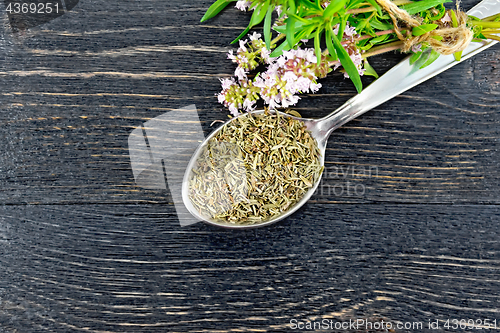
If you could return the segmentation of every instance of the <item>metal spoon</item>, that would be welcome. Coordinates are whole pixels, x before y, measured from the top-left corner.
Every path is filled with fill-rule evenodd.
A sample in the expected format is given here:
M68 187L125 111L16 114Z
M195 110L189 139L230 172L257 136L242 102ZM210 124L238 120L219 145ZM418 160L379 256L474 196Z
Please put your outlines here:
M307 119L294 117L280 112L280 115L302 121L315 139L321 152L321 164L324 165L324 159L328 137L336 129L353 119L407 90L429 79L451 67L459 63L450 55L440 57L430 65L421 70L409 64L409 56L371 84L360 93L352 98L339 108L326 117L319 119ZM298 202L280 215L263 223L244 225L233 224L203 216L195 209L189 198L188 189L191 172L200 154L206 146L208 141L225 126L238 118L233 118L210 134L195 152L188 165L184 178L182 188L182 196L184 204L193 216L210 224L228 228L250 228L266 226L283 219L292 214L308 201L320 183L320 178ZM470 10L467 14L482 18L500 11L500 0L485 0L480 3ZM461 61L465 60L482 51L494 45L497 41L488 41L483 43L471 43L467 49L463 51ZM256 114L263 113L263 110L252 112Z

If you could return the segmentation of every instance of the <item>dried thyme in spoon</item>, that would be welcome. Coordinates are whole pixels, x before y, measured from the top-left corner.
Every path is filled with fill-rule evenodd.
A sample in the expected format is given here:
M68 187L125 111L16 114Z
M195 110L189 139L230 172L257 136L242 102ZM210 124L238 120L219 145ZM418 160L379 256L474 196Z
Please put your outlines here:
M200 155L192 171L189 181L189 198L196 210L206 218L224 221L233 224L259 224L280 215L292 207L317 182L323 170L320 159L320 153L316 141L306 129L302 121L277 114L266 113L255 115L250 113L236 118L210 139Z

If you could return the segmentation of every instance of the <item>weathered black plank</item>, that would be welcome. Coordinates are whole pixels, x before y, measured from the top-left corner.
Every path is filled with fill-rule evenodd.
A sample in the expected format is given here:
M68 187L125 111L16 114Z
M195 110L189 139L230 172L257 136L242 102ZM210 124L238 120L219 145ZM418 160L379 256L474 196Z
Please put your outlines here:
M328 205L310 204L291 219L269 228L240 231L225 231L199 224L180 229L171 206L145 205L119 205L2 207L0 214L0 327L6 332L66 331L113 332L145 332L256 331L265 332L289 331L290 319L308 320L330 318L337 320L378 316L394 321L429 321L455 318L500 320L498 295L500 262L499 221L500 210L497 206L401 205Z
M198 21L209 2L201 1L189 6L175 2L150 1L137 3L101 4L81 3L71 12L22 36L3 31L1 49L3 53L0 88L1 92L0 133L5 142L0 148L1 163L0 198L6 203L145 202L169 202L164 192L140 190L134 186L127 150L127 138L131 130L146 120L173 109L196 103L206 132L214 119L224 119L226 115L214 96L220 89L218 77L231 75L233 69L224 52L232 47L228 44L244 25L245 14L230 8L221 16L202 25ZM318 202L372 202L377 201L498 203L500 189L497 174L499 129L498 70L498 46L389 102L345 127L332 136L327 155L327 167L343 174L326 180L324 194L336 190L335 194L316 196ZM304 97L297 109L306 116L322 117L354 94L352 84L336 73L322 82L324 87L318 94ZM402 58L398 55L385 55L373 58L373 66L382 73ZM346 192L351 183L359 188L355 196ZM364 168L377 173L359 177ZM471 1L463 4L466 9L472 5Z
M411 90L345 126L331 136L327 156L327 172L316 197L288 220L269 228L244 231L221 231L201 224L180 228L168 191L145 190L135 186L128 153L127 137L136 126L165 112L195 103L204 129L208 134L212 120L227 118L214 96L220 89L218 78L231 75L233 68L225 54L233 37L245 26L249 16L231 8L219 17L201 25L198 20L212 1L126 1L98 3L81 1L69 14L22 35L12 35L8 29L0 29L0 138L0 231L0 332L139 332L290 331L289 319L305 320L367 318L406 322L440 320L441 329L445 319L496 319L499 324L499 183L500 97L499 50L497 46ZM318 94L305 96L297 108L304 116L321 117L355 94L352 84L339 74L330 75ZM390 54L372 58L371 64L382 74L401 59L401 55ZM469 9L476 1L463 1L462 7Z

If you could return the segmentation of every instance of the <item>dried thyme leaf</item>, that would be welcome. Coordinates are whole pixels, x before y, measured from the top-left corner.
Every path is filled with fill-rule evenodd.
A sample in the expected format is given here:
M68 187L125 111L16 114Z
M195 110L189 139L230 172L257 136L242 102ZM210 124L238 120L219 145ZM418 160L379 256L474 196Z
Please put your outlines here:
M320 161L320 152L314 140L304 126L302 122L276 114L266 114L255 115L249 114L240 117L227 125L211 139L200 155L192 171L189 183L189 196L193 205L201 215L211 219L219 220L234 224L259 224L280 215L292 207L318 180L323 170Z

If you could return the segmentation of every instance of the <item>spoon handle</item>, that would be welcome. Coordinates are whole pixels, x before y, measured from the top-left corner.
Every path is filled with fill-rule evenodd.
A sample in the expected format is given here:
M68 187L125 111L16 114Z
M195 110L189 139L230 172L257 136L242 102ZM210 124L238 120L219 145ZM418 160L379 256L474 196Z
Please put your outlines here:
M331 132L353 119L372 109L407 90L429 79L455 65L496 44L498 42L493 40L489 40L481 43L472 42L463 53L460 61L456 61L453 55L441 56L430 65L419 70L417 66L410 65L409 57L406 58L366 88L359 94L350 99L346 103L329 115L321 119L317 120L315 125L317 133L324 139L320 144L325 144ZM483 17L500 11L500 0L484 0L468 12L469 15L473 15L477 17Z

